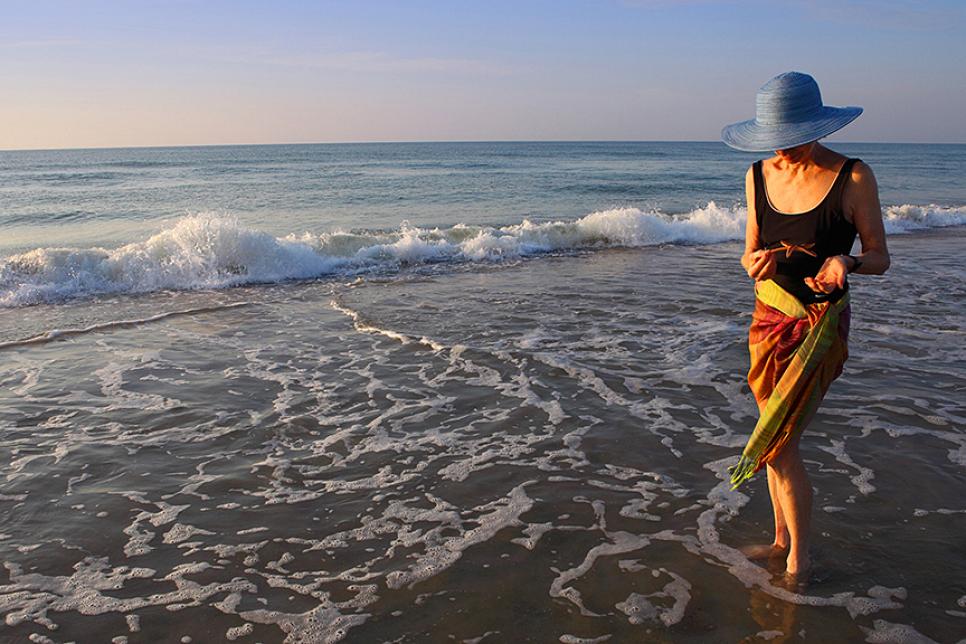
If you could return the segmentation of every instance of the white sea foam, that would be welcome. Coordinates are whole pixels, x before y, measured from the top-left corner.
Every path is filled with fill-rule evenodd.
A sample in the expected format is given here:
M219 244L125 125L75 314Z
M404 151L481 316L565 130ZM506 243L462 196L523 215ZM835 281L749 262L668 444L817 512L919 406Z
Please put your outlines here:
M883 619L875 619L873 623L873 628L860 627L866 636L866 642L879 643L925 644L937 644L934 640L922 634L910 625L893 623L887 621Z
M460 224L447 228L421 228L404 223L397 231L343 231L275 237L241 225L232 217L208 213L186 216L146 240L114 248L41 248L0 259L0 306L13 307L106 293L140 293L166 289L201 289L338 275L394 271L406 266L445 262L496 262L546 253L613 247L639 247L664 244L708 244L741 239L746 215L743 208L723 208L710 201L706 206L678 216L626 207L596 212L573 221L523 222L498 228ZM894 233L966 224L966 207L901 205L887 208L884 214L887 232Z
M932 228L939 228L966 225L966 206L946 207L933 204L925 206L904 204L897 206L890 206L884 209L883 216L886 232L890 234L904 233Z
M404 224L396 231L311 233L277 238L243 226L231 217L203 214L184 217L148 239L112 249L41 248L0 260L0 306L18 306L102 293L136 293L167 289L199 289L375 271L394 271L404 266L441 262L492 262L550 252L590 248L649 245L667 243L709 243L738 238L741 228L742 212L717 207L714 203L679 217L629 208L594 213L575 221L535 223L528 221L504 227L482 227L459 224L446 229L424 229Z
M691 584L679 575L666 569L654 570L655 575L663 573L673 578L666 584L662 590L646 595L632 592L623 602L618 603L615 607L626 615L631 624L640 624L653 620L658 620L668 626L672 626L678 623L683 619L686 608L691 598ZM668 598L672 600L672 605L668 606L652 602L650 598Z

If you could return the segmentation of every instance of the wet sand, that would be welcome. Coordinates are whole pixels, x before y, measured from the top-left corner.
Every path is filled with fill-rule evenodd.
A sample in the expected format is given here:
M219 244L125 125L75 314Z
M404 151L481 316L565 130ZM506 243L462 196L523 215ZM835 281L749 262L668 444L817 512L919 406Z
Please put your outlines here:
M56 641L309 641L611 641L955 641L966 632L966 511L962 494L966 461L964 270L958 258L966 233L952 229L889 238L895 264L886 278L855 278L850 359L801 445L815 494L813 576L803 588L781 583L781 565L748 562L737 548L767 539L771 518L763 475L732 492L725 479L755 421L755 408L744 379L752 292L737 263L737 244L574 253L467 270L428 266L386 280L308 282L224 290L105 298L74 305L0 310L1 342L31 337L50 329L94 329L0 350L0 457L6 464L0 486L0 612L6 616L0 639L23 642L35 634Z

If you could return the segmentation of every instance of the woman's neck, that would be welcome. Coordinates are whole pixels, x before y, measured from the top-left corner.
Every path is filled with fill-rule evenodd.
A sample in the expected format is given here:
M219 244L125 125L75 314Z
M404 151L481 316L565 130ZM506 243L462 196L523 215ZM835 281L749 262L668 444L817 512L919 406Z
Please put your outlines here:
M774 165L780 171L795 174L807 174L817 168L823 168L835 165L834 161L837 156L834 152L817 143L813 143L806 146L801 146L787 150L777 150Z

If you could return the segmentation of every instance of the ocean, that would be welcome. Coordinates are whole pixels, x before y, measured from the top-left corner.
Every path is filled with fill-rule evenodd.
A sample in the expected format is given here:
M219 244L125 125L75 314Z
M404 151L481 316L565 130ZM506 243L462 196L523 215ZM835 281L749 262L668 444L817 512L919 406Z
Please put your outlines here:
M661 642L794 641L954 642L966 637L966 296L966 145L828 144L869 164L877 175L893 265L885 276L853 276L850 358L801 443L815 493L811 579L804 585L787 585L779 568L746 560L738 548L770 539L770 506L763 473L733 492L726 478L758 416L745 379L753 287L739 264L744 226L743 176L754 157L716 143L604 143L443 143L245 146L0 152L0 611L3 642Z

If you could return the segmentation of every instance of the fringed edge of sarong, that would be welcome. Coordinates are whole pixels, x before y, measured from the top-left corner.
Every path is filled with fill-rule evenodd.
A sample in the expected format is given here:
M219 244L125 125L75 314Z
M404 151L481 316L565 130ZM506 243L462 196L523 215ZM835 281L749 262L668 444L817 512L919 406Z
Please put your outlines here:
M729 468L731 487L732 490L736 490L743 482L753 477L759 468L757 466L757 460L746 456L742 455L737 464Z

